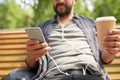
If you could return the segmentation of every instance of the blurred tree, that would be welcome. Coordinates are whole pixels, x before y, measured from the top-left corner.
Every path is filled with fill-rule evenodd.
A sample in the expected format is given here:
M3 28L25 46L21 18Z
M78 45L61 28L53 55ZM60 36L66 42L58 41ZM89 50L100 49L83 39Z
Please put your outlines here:
M52 4L52 0L38 0L33 3L35 3L34 6L32 6L34 14L33 22L35 23L31 24L34 26L40 22L42 22L52 17L53 17L54 13Z
M41 22L50 18L54 16L55 12L54 12L52 4L52 0L47 1L43 0L29 0L34 3L32 4L34 5L32 5L28 3L27 4L27 0L21 0L22 6L23 4L25 8L25 6L30 6L32 9L34 13L34 14L31 15L35 17L31 18L31 16L30 18L31 14L29 15L26 14L25 9L24 11L21 7L21 3L19 7L15 2L15 0L5 0L4 3L0 4L1 8L0 6L0 9L2 13L0 13L0 17L1 15L0 19L2 22L0 24L1 28L12 28L30 26L34 26L40 22ZM83 14L88 15L89 13L88 11L87 13L85 12L89 10L88 9L85 3L83 3L87 0L78 0L77 3L76 8L75 6L75 10L79 15ZM31 9L26 10L28 11ZM26 19L27 16L27 21Z
M88 0L77 0L75 7L75 11L77 14L86 16L90 17L91 15L91 11L89 9L90 4L88 2ZM89 1L90 2L90 0Z
M19 5L15 3L15 0L4 0L4 2L0 3L0 28L19 28L29 26L34 26L40 22L42 22L54 16L55 13L53 9L52 2L54 0L20 0L22 3L22 5L21 4ZM88 0L90 1L86 0L77 0L77 2L75 8L75 12L79 14L80 15L88 16L89 17L94 17L95 20L96 17L103 16L112 16L112 15L116 17L117 18L117 22L119 22L120 24L120 8L119 6L120 0L115 0L117 1L111 0ZM22 6L24 3L24 6L28 6L31 8L27 9L23 9L24 7ZM93 10L90 10L91 5L93 8L94 6ZM29 3L27 3L27 1L31 2ZM33 11L33 13L30 12ZM32 2L32 4L30 3ZM26 11L27 10L27 13Z
M27 13L24 11L26 10L24 10L18 6L15 2L15 0L6 0L2 3L0 3L0 29L14 28L18 28L25 27L26 26L25 21L26 23L26 19Z
M120 23L120 7L119 6L120 0L96 0L93 5L94 5L94 7L93 14L94 18L102 16L115 16L117 19L117 23Z

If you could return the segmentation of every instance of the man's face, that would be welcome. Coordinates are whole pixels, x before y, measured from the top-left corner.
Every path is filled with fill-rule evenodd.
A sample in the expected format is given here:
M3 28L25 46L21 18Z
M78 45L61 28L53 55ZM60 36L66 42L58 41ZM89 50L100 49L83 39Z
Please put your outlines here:
M53 0L53 3L54 9L58 16L63 17L71 13L71 12L73 5L73 4L75 0Z

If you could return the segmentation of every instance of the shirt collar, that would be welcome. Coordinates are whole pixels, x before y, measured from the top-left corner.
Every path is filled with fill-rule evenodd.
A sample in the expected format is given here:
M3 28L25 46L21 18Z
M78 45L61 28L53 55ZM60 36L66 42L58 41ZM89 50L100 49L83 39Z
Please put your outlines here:
M58 23L57 16L56 14L51 21L51 23L56 23L57 24ZM73 19L73 21L80 18L78 14L74 14L72 21Z

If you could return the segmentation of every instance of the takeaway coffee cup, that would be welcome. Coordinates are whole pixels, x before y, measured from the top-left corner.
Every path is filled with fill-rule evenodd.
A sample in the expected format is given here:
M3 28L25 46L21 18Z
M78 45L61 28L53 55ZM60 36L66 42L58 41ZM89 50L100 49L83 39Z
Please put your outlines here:
M96 21L95 21L97 29L97 30L98 44L101 50L105 49L104 48L103 43L102 45L103 37L104 35L108 34L109 30L115 28L116 24L116 20L114 16L106 16L104 17L100 17L96 18Z

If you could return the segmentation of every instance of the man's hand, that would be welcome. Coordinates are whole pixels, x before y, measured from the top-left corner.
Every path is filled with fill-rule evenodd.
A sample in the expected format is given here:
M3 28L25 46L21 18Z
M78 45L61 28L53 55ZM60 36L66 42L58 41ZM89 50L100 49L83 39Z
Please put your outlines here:
M111 29L108 34L109 35L105 35L103 39L103 44L105 48L103 51L102 56L101 54L101 58L103 62L108 63L112 61L117 53L120 52L120 29Z
M120 29L111 29L108 34L109 35L105 35L103 39L103 44L105 48L105 50L106 50L111 54L115 54L120 51Z
M43 56L44 55L49 51L52 49L47 45L49 44L45 43L40 43L39 41L35 40L28 40L26 43L26 48L28 56L27 55L26 62L29 66L29 67L34 68L36 68L38 65L38 61L37 63L38 58Z

